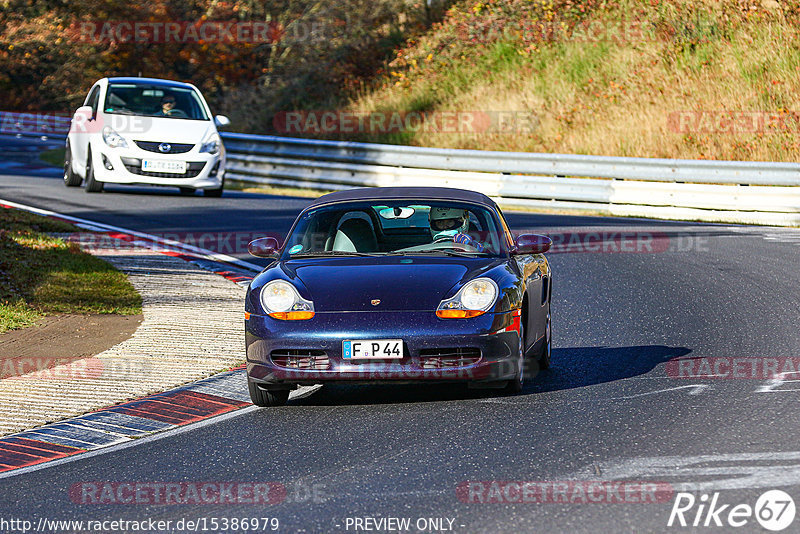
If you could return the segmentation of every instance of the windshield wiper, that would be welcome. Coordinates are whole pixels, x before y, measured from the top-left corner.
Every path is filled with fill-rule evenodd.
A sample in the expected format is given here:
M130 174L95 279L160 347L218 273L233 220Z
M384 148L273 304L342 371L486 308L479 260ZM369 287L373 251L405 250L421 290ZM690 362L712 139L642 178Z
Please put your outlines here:
M475 257L475 255L484 255L488 253L476 251L472 252L468 251L462 251L446 249L435 249L433 250L398 251L389 252L385 255L402 255L429 254L441 253L445 255L464 257Z
M314 257L337 256L348 256L371 257L375 257L377 254L365 253L361 252L339 251L327 251L323 252L311 252L299 253L290 255L289 259L296 259L302 257Z
M477 255L489 255L485 252L476 251L472 252L470 251L466 251L448 250L446 249L438 251L450 256L469 257L474 257Z

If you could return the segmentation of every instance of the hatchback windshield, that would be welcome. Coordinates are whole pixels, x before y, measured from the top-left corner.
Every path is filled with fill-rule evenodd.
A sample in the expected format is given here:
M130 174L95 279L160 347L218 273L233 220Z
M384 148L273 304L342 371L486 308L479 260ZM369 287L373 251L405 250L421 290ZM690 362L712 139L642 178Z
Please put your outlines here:
M507 247L493 212L483 206L454 202L436 202L405 201L401 202L367 202L340 204L311 210L301 217L284 247L283 260L305 256L350 255L409 255L420 254L433 255L498 256L507 252Z
M208 116L197 92L193 89L174 86L148 85L142 84L117 84L109 84L103 108L105 113L147 116L195 120L208 120Z

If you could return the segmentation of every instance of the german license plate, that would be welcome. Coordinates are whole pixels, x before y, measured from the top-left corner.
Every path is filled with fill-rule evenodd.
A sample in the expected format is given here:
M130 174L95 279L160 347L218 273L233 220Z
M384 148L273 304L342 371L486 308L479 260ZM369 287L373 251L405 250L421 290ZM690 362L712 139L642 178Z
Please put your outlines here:
M158 160L143 159L141 167L142 171L167 173L184 174L186 171L186 161Z
M343 341L343 359L403 359L403 341L400 339L385 339L383 340L347 340Z

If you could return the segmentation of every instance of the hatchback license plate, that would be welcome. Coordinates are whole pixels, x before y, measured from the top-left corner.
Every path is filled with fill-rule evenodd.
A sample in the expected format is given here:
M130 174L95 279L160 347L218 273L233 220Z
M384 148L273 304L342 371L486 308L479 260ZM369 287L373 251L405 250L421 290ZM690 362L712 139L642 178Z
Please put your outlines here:
M186 161L156 160L143 159L141 168L143 171L182 174L186 172Z
M385 339L383 340L347 340L343 341L343 359L403 359L403 341L400 339Z

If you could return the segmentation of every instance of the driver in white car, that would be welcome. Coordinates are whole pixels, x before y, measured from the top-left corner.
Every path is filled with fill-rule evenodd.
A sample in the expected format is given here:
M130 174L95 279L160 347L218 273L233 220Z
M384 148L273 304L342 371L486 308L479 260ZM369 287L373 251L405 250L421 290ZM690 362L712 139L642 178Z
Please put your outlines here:
M436 207L431 207L429 214L429 220L433 242L451 240L456 243L469 245L475 248L481 253L484 249L484 245L475 240L467 234L469 227L469 217L467 211L463 209Z

